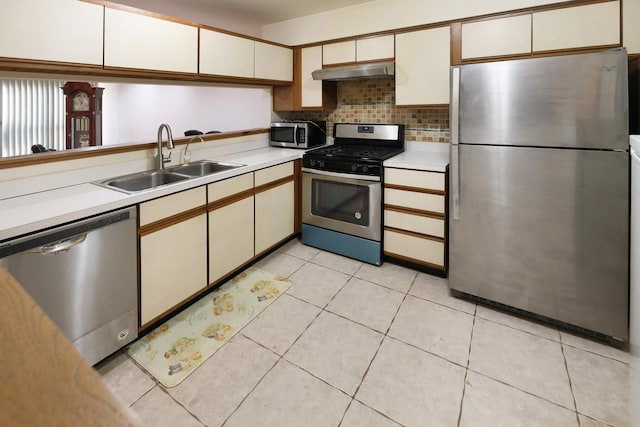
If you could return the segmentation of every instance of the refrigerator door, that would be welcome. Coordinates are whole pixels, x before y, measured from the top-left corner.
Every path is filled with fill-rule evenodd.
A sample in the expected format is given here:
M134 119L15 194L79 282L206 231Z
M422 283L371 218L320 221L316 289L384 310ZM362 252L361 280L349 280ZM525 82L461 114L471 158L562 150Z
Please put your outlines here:
M459 175L459 216L450 221L449 283L452 289L625 340L628 335L629 161L629 154L625 152L555 149L540 149L523 147L458 145L458 170L450 173Z
M460 66L459 109L459 144L478 144L553 147L573 147L628 150L628 120L627 55L625 49L614 49L605 52L474 64Z

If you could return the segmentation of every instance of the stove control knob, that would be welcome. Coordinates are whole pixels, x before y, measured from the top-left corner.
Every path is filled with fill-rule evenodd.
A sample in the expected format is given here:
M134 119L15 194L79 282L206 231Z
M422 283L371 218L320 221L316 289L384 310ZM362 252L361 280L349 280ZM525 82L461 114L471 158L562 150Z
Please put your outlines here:
M356 172L358 168L358 165L357 164L353 164L351 167L351 170L354 172Z
M362 172L365 173L368 171L368 167L365 165L363 165L362 168Z
M321 160L318 162L319 166L320 167L324 167L325 163L325 162Z
M311 159L309 163L311 167L315 166L316 161L312 159Z

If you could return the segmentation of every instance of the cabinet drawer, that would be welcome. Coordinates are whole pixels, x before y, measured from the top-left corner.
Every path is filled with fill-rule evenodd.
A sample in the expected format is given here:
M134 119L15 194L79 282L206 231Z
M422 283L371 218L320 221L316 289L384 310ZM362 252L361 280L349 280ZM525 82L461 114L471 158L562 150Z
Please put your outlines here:
M414 170L390 168L385 168L385 182L391 184L400 185L424 189L428 189L441 191L445 191L445 174L438 172L418 171Z
M444 268L445 247L443 242L427 239L387 230L384 230L384 252L389 255L397 255L410 258L417 261L420 261Z
M206 205L206 195L204 186L159 198L151 201L140 204L140 227L162 219L202 206Z
M384 215L384 225L395 228L411 231L418 233L425 234L437 237L444 238L444 232L445 228L443 219L428 217L390 210L385 210Z
M394 189L385 188L384 192L385 202L386 205L390 205L406 207L426 211L445 214L445 196L441 195L416 192Z
M207 186L208 198L209 203L217 201L253 188L253 174L249 173L213 183Z
M291 176L294 174L293 162L289 162L259 170L255 172L255 186L257 187L277 180L283 178Z

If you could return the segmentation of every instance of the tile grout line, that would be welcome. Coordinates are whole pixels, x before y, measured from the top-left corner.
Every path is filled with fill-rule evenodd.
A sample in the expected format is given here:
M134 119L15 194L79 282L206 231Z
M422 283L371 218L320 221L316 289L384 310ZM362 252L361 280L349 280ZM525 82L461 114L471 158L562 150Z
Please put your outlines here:
M460 427L462 419L464 399L466 391L466 387L468 379L470 361L473 338L475 327L477 311L477 303L474 309L473 320L470 337L468 353L467 362L465 368L465 373L463 382L462 387L462 394L460 402L459 414L458 415L457 426Z
M238 331L240 335L254 343L278 356L278 358L272 367L259 379L255 385L243 398L236 407L223 422L220 427L224 426L233 415L253 392L264 379L275 367L279 362L284 361L307 373L313 377L321 381L339 392L344 394L351 399L343 415L343 418L351 404L353 398L343 391L329 383L323 379L318 377L312 373L285 358L286 353L291 349L300 338L310 327L325 310L322 308L289 294L285 291L287 295L314 306L320 308L320 310L314 318L293 342L283 354L281 355L269 348L245 335ZM307 264L311 263L310 261L295 257L304 261L302 265L287 277L288 278ZM329 302L339 293L342 288L342 286L332 298ZM283 252L281 253L296 257L294 255ZM245 326L246 328L255 318ZM347 280L343 286L344 287L349 280ZM313 263L311 264L318 265Z
M579 414L577 408L577 404L573 387L571 376L569 371L567 358L565 354L565 350L564 345L562 341L562 336L559 332L560 339L559 343L561 351L563 357L564 365L567 375L568 383L569 381L569 386L573 402L574 412L576 419L578 427L581 425L580 420Z
M388 336L388 332L389 332L404 302L409 294L409 291L414 284L417 277L417 273L413 278L411 283L407 290L404 294L403 300L398 305L397 309L386 330L383 334L377 349L364 372L357 387L353 394L352 401L355 400L355 397L359 391L370 369L380 350L384 341L386 337L393 338ZM396 421L381 413L375 409L358 400L362 404L368 408L382 415L386 418L391 420L401 425L400 423ZM346 410L343 416L343 420L346 414Z

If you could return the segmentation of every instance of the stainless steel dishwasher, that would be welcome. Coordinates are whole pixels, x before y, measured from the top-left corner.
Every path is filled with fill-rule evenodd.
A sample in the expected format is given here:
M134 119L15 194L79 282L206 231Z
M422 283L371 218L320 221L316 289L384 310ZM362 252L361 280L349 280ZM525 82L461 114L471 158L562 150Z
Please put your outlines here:
M0 243L0 265L10 272L70 340L89 363L94 364L137 338L138 311L137 294L137 267L136 208L132 207L95 216Z

